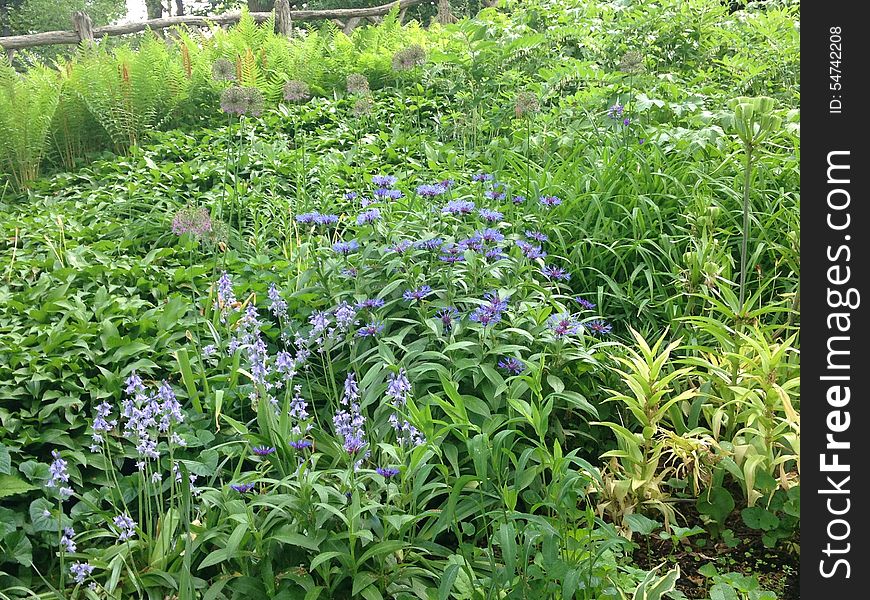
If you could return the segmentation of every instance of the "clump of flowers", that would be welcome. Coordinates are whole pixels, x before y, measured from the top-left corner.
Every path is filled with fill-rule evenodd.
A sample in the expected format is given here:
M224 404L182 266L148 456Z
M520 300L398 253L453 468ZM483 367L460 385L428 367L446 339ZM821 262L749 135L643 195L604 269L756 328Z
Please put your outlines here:
M220 58L215 61L212 66L212 78L217 81L236 81L236 65L227 59Z
M117 529L117 537L118 541L126 541L131 539L135 536L135 532L137 524L130 516L125 513L122 513L113 518L113 523Z
M346 88L348 93L358 95L365 95L370 93L370 88L368 80L364 75L357 73L352 73L346 77Z
M472 311L469 319L485 327L498 323L501 319L508 306L508 300L500 298L496 292L490 292L484 296L486 303Z
M355 373L351 371L347 375L344 386L344 391L340 403L347 408L338 411L332 420L337 435L341 438L344 450L351 456L357 455L365 446L365 433L364 428L365 418L362 414L358 402L360 395Z
M577 319L568 313L553 314L548 320L547 324L550 330L558 340L571 335L577 335L583 327Z
M309 86L305 82L298 80L288 80L283 87L283 96L286 101L294 103L299 103L307 101L311 98L311 94Z
M201 239L212 231L212 223L211 216L208 209L202 206L198 207L189 206L178 210L175 214L172 221L172 232L176 235L180 236L187 233L191 234L197 240Z
M262 93L257 87L249 87L233 86L228 88L222 93L220 102L222 110L226 113L241 116L259 116L262 112L264 104L264 98Z
M49 479L46 485L50 488L57 488L60 497L64 500L72 496L73 492L72 488L67 485L69 481L68 465L67 461L62 458L57 450L52 450L52 456L53 460L49 467Z
M397 71L405 71L413 69L418 66L425 64L426 58L425 50L419 44L414 44L398 51L393 55L392 64L393 69Z
M512 375L518 375L525 371L526 368L524 363L515 357L504 357L498 361L497 366L504 371Z
M86 562L77 561L71 565L69 570L76 584L83 584L89 576L93 573L95 567Z
M515 101L515 117L520 118L530 116L539 112L540 110L540 104L537 95L531 92L523 91L517 94Z

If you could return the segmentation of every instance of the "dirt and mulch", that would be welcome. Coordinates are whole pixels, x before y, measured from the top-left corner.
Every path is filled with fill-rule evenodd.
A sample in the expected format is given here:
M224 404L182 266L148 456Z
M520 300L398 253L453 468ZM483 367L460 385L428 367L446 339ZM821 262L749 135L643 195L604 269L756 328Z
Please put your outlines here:
M707 535L691 537L676 547L671 541L662 539L656 534L633 538L638 546L633 555L634 562L641 568L651 569L663 563L680 566L681 576L676 586L688 599L708 599L712 581L698 570L711 562L720 574L734 572L757 577L761 588L774 592L778 600L799 600L799 565L800 557L796 550L799 546L799 538L771 549L764 546L760 532L749 528L744 525L738 514L726 523L737 542L732 548L721 539L712 539ZM689 526L700 525L697 514L683 514L688 517Z

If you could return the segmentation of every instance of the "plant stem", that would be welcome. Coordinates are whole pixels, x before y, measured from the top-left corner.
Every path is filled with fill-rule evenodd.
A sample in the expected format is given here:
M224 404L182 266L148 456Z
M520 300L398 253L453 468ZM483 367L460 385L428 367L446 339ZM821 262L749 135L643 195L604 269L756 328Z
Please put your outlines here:
M748 240L750 223L749 216L749 196L751 177L751 170L752 148L751 144L746 144L746 156L744 178L743 203L743 222L742 231L741 254L740 276L739 285L739 308L741 317L744 313L745 284L747 261Z

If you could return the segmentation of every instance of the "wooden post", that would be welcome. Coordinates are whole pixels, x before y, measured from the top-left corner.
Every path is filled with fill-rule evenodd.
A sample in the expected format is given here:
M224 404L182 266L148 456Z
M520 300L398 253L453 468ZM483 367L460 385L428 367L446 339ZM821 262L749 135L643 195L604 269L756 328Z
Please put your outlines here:
M73 28L78 37L80 42L85 42L94 43L94 34L92 20L84 11L77 11L73 16Z
M291 37L293 29L289 0L276 0L274 8L275 16L275 33L283 35L287 37Z
M435 19L438 23L444 25L456 22L457 18L452 13L450 7L449 0L438 0L437 12Z

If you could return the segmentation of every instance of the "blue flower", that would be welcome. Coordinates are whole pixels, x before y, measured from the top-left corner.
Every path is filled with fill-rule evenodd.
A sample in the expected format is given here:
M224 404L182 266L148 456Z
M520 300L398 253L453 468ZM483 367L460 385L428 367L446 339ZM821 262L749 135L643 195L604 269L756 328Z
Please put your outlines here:
M372 208L363 212L358 215L356 221L357 225L362 225L372 223L380 219L381 218L381 214L378 208Z
M487 303L475 309L470 316L470 320L480 323L484 327L498 323L502 318L503 313L507 308L508 304L508 300L500 298L494 291L485 295Z
M518 246L525 257L533 260L546 257L547 253L542 250L540 246L535 246L523 240L518 240L514 243Z
M519 205L523 204L526 200L525 196L519 195L515 195L512 199L512 203L515 205Z
M481 217L487 221L492 222L497 222L503 219L504 215L500 212L485 208L483 208L478 211L478 213Z
M344 198L344 199L348 201L352 201L358 197L358 193L353 191L345 193Z
M441 321L444 332L446 333L452 330L454 321L459 317L459 311L453 306L444 308L443 308L436 313L436 315Z
M567 313L553 314L548 320L548 326L556 338L562 338L571 335L575 335L579 333L582 327L575 317Z
M399 178L389 175L374 175L372 179L373 184L381 188L390 188L395 185Z
M524 363L515 357L504 357L498 361L497 366L510 374L517 375L521 374L526 368Z
M267 456L275 452L276 448L272 447L262 446L254 446L252 449L253 453L258 456Z
M84 583L84 582L92 573L95 567L86 562L84 563L77 561L70 566L70 574L74 577L74 581L78 584Z
M556 196L548 195L539 197L539 201L544 207L551 208L560 205L562 202L562 200Z
M374 195L380 198L395 200L402 198L405 195L399 190L384 188L379 188L374 191Z
M541 269L541 273L546 277L550 279L566 281L570 279L570 273L564 269L560 267L556 266L551 266L547 265Z
M483 230L475 232L475 236L482 240L486 242L493 243L497 243L503 241L506 237L500 232L496 229L488 228Z
M389 479L399 474L400 470L399 469L378 467L376 470L377 473L382 476L386 479Z
M584 309L591 310L595 308L596 304L589 301L579 296L574 299Z
M355 240L346 241L341 241L334 243L332 247L333 251L339 254L346 256L353 252L357 251L359 248L359 243Z
M547 242L549 239L547 235L543 233L535 231L530 230L526 230L525 234L527 238L541 243Z
M403 298L404 300L412 302L416 300L421 300L432 293L432 286L424 285L416 289L410 289L406 290L403 294Z
M617 101L608 109L607 115L609 119L616 120L621 118L624 111L625 107Z
M593 334L598 335L606 335L612 331L612 326L604 321L599 319L598 319L587 322L583 326Z
M491 174L481 173L473 175L472 180L476 182L484 182L493 180L494 176Z
M137 525L135 521L125 513L122 513L113 518L113 524L119 529L118 538L119 541L126 541L132 538L135 534L135 530Z
M230 488L239 493L247 493L253 490L256 484L254 483L244 483L240 484L231 484Z
M438 184L424 184L417 187L416 192L420 197L434 198L447 192L447 186L440 183Z
M394 244L387 249L390 251L398 254L402 254L411 248L412 244L409 240L403 240Z
M312 443L310 440L302 439L300 440L290 441L289 444L291 447L298 451L307 448L312 447Z
M358 310L368 309L372 310L380 308L384 306L385 302L383 299L377 298L370 298L360 301L358 301L356 305Z
M452 200L443 207L441 212L444 214L463 215L467 215L474 211L475 207L474 202L466 200Z
M357 337L373 337L380 333L384 328L384 323L377 321L371 321L357 331Z

